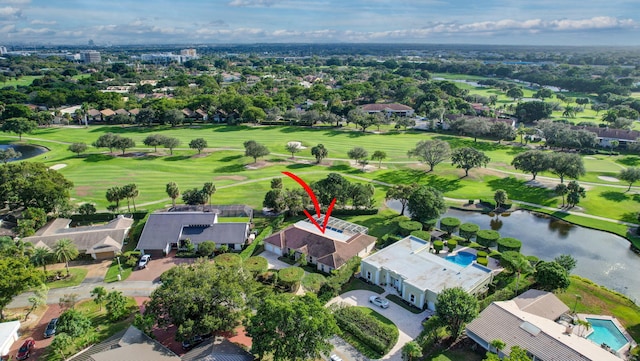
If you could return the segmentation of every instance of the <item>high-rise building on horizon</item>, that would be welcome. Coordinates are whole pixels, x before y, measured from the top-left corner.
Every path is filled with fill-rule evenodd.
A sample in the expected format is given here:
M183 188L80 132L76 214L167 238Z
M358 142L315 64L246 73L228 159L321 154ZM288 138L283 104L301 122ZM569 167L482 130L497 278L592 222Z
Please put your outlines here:
M84 63L100 63L101 61L101 56L100 52L96 51L87 51L81 53L82 59Z
M197 56L196 49L192 48L188 48L190 49L183 49L180 51L180 55L184 56L193 57L195 58Z

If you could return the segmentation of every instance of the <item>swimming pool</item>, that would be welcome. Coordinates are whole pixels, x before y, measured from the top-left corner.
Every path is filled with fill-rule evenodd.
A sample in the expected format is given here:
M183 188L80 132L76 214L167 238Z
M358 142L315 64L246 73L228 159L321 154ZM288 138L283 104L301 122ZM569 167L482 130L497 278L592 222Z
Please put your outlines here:
M456 255L452 255L446 256L446 260L450 262L455 263L463 267L465 267L469 265L476 259L476 255L472 253L463 251L459 251Z
M611 320L589 318L585 318L591 325L593 332L586 338L601 346L604 343L616 351L620 350L624 346L628 343L627 339L618 328Z

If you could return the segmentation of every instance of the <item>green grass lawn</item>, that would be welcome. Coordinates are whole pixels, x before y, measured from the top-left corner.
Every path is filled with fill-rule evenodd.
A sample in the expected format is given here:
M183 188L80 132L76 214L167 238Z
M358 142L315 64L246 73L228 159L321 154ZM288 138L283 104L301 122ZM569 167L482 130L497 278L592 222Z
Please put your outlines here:
M86 276L88 271L84 268L77 267L75 268L73 267L69 269L71 277L60 280L45 283L47 284L45 285L51 289L70 287L77 286L83 281ZM66 270L62 269L63 275L66 275Z
M468 350L446 350L432 355L425 359L427 361L480 361L484 359L484 355Z
M587 280L576 276L571 276L571 284L567 290L556 295L573 311L574 305L576 313L601 314L614 316L619 320L636 342L640 341L640 307L627 298L617 293L610 291ZM576 303L576 295L581 296Z
M355 290L366 290L374 292L380 294L384 293L384 289L379 286L367 283L358 278L352 277L349 282L344 285L341 290L341 293L344 293Z
M1 87L11 87L24 86L28 86L32 84L33 80L38 79L43 77L42 75L38 75L36 76L24 76L20 77L16 80L12 78L7 77L7 81L0 83Z
M105 276L104 282L109 283L118 281L119 268L118 264L115 259L110 267L109 267ZM133 268L128 266L124 263L121 264L122 267L121 280L126 280L130 276L133 271ZM121 258L121 262L124 262L124 258L125 257Z

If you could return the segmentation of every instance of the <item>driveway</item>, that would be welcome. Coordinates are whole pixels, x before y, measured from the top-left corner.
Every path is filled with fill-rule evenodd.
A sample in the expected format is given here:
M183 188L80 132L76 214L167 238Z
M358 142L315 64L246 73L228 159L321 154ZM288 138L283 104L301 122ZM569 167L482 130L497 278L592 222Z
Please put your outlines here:
M130 276L127 279L127 281L147 281L158 282L162 274L166 271L180 264L189 264L194 262L196 258L175 258L176 251L172 251L168 256L156 259L152 258L145 269L134 269Z
M47 309L34 327L27 330L20 330L21 336L12 346L9 355L15 356L18 350L26 338L32 337L36 343L33 351L31 354L30 359L37 360L42 359L45 349L52 342L53 338L44 338L44 332L49 322L52 318L58 317L61 313L60 305L52 304Z
M364 290L355 290L343 294L336 297L329 301L328 305L335 303L344 303L348 305L355 306L369 307L389 319L398 327L399 333L398 341L388 354L383 357L382 360L402 361L401 349L404 344L415 339L420 333L422 329L421 321L426 317L428 311L418 314L412 313L391 301L387 309L383 309L369 303L369 297L377 294L373 292ZM344 361L350 361L354 359L348 356ZM383 293L380 297L385 297L387 293Z
M277 270L290 267L292 266L278 259L279 256L274 253L267 251L263 251L263 252L258 255L261 256L267 259L268 263L268 268L271 269L275 269Z

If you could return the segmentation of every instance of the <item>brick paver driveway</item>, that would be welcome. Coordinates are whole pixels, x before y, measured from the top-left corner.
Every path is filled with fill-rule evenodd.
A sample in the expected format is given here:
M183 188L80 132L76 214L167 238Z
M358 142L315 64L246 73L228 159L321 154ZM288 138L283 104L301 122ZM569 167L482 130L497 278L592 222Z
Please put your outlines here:
M127 279L127 281L149 281L158 282L161 274L179 264L187 264L192 263L196 260L193 258L175 258L175 250L168 255L168 256L156 259L152 258L145 269L135 269Z
M398 341L388 354L383 357L382 360L402 361L401 349L404 344L416 338L420 333L422 329L421 321L426 317L427 312L416 314L410 312L391 301L387 309L383 309L374 305L369 302L369 297L378 294L367 290L355 290L343 294L336 297L329 301L328 305L341 302L348 305L368 307L373 309L393 322L398 327L399 333ZM342 359L345 361L351 361L351 359ZM379 296L384 297L386 293Z

